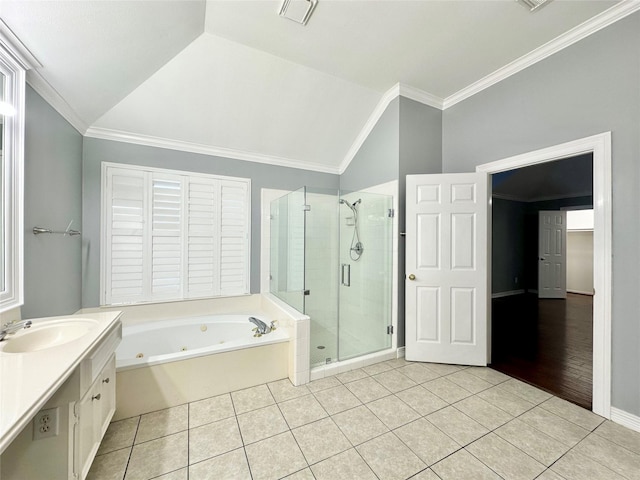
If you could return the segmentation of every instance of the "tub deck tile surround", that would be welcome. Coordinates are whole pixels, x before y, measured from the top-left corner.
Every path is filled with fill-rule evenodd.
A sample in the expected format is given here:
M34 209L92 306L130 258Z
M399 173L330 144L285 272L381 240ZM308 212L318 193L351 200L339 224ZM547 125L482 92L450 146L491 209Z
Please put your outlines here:
M435 480L484 479L542 479L546 480L599 479L638 479L640 470L640 433L632 431L489 369L442 366L426 364L420 366L439 376L414 385L406 381L406 367L420 365L402 360L383 363L383 367L352 370L349 374L323 378L301 389L281 380L157 412L112 422L89 475L89 480L197 480L244 479L251 480L287 478L295 480L392 479ZM408 388L372 400L356 396L345 386L384 373L389 386L405 384ZM315 412L300 423L305 409ZM441 388L433 388L433 381L439 380ZM470 375L487 384L476 382Z

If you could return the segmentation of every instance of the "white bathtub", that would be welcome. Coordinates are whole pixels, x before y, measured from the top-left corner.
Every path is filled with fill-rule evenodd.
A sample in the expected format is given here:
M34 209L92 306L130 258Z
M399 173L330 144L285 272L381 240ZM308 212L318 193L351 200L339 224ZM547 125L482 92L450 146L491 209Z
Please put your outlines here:
M146 322L123 328L123 339L116 351L116 420L167 408L285 378L289 375L290 342L288 328L280 328L256 338L252 329L256 326L248 321L249 315L259 318L269 325L271 318L263 313L253 314L211 315Z
M116 367L118 371L156 365L168 362L186 360L192 358L288 341L288 334L283 327L256 338L252 330L256 326L248 320L250 316L256 317L269 325L272 320L263 314L256 313L251 315L209 315L145 323L124 328L122 341L116 352Z

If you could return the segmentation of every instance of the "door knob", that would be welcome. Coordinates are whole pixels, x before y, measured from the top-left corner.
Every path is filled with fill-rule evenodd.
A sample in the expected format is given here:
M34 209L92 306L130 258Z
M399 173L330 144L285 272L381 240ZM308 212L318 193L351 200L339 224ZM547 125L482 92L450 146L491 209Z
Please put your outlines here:
M414 274L410 274L408 277L408 279L412 281L416 279L416 276Z

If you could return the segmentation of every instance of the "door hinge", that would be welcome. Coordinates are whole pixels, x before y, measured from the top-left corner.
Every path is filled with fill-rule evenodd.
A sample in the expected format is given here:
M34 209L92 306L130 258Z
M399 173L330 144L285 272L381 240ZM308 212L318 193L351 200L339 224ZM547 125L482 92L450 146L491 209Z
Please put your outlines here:
M310 295L310 290L305 290L304 289L303 294L306 296Z
M395 215L395 210L393 209L388 209L388 216L389 218L393 218Z
M303 206L303 211L311 211L311 206L306 204L304 205Z
M393 325L388 325L387 328L387 333L388 335L392 335L394 333L394 329Z

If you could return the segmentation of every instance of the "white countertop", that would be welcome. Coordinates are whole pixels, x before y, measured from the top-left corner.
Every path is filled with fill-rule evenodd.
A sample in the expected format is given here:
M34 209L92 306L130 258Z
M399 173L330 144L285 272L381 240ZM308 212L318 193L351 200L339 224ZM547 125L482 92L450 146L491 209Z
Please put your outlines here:
M50 321L81 318L93 319L99 323L79 339L60 345L28 353L7 353L0 351L0 453L2 453L73 372L83 359L110 333L120 325L120 312L107 312L32 319L33 326ZM11 341L9 337L1 343Z

